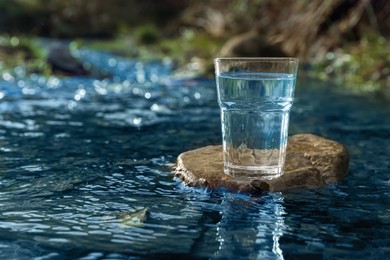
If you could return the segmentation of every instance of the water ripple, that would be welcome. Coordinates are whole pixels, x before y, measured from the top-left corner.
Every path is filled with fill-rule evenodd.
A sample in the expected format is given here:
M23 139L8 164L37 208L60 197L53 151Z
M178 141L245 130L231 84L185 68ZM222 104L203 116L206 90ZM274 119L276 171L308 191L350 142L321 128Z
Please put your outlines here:
M0 150L1 157L0 202L0 259L64 258L97 259L170 256L174 257L215 258L276 259L305 257L322 258L385 258L388 252L390 216L389 209L389 156L388 133L390 106L372 98L362 98L341 92L327 83L307 81L297 89L297 97L291 116L291 133L311 132L340 141L346 145L351 155L350 173L347 178L338 184L317 190L302 190L256 197L187 186L172 176L172 167L178 155L183 151L207 145L220 143L220 120L213 80L173 78L170 62L142 62L104 53L81 49L76 55L91 66L93 75L89 77L48 77L36 74L28 75L21 69L0 76Z

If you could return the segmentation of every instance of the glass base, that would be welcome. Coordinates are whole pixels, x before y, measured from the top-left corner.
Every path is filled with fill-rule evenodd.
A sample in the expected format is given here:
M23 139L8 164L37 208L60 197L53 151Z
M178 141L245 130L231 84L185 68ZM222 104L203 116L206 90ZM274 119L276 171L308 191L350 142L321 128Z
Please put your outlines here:
M240 181L250 181L255 179L264 180L271 180L280 177L283 173L283 167L281 166L238 166L234 165L234 166L231 165L227 166L225 165L224 169L224 173L231 176L236 179Z

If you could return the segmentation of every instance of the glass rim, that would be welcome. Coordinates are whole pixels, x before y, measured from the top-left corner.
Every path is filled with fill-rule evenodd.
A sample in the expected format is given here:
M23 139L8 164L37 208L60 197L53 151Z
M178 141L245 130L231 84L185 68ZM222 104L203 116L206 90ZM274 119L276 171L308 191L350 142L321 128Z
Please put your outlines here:
M222 57L220 58L215 58L214 60L215 62L224 61L268 61L272 62L285 61L299 62L299 58L295 57Z

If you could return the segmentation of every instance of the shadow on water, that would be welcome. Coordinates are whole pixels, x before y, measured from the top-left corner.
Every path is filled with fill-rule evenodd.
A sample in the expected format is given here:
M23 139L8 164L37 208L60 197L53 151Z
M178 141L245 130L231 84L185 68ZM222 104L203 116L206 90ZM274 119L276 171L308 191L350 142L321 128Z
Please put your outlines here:
M216 102L215 84L213 80L201 79L179 79L173 77L170 63L140 62L89 50L81 50L78 57L113 75L109 80L89 77L59 78L25 74L21 68L0 77L0 170L0 259L60 259L69 258L92 259L127 259L169 257L205 258L288 259L301 257L324 258L381 258L389 254L390 221L389 138L390 133L389 104L377 97L352 94L329 83L303 78L299 80L290 123L290 134L309 132L336 140L346 145L351 157L349 175L338 184L315 190L298 190L256 198L243 195L185 187L179 180L173 178L171 168L180 152L207 145L220 143L219 111Z

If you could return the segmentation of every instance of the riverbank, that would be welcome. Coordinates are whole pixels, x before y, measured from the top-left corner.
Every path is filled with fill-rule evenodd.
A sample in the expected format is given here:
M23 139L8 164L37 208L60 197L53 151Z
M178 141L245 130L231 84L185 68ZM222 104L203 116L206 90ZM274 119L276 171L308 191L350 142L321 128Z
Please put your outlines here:
M81 49L88 49L102 51L129 58L146 61L157 60L157 61L168 60L173 63L178 77L213 77L212 59L219 53L224 44L223 40L216 40L203 33L193 30L184 31L179 37L171 38L162 38L158 35L152 36L154 29L142 27L137 29L133 35L124 35L111 39L85 39L61 40L62 43L68 46L71 53ZM325 59L306 62L300 72L322 79L335 81L337 85L342 86L354 92L362 93L369 92L376 92L390 97L390 51L387 47L389 42L381 36L375 35L364 39L356 45L352 44L342 49L335 50L326 54ZM48 51L46 42L53 42L57 40L34 37L2 35L0 39L0 74L8 73L12 74L15 69L19 70L23 69L26 74L36 73L48 76L55 74L47 60ZM146 44L144 40L155 38L152 42Z
M249 0L244 2L239 0L225 1L162 0L157 2L152 0L138 1L114 0L111 4L101 0L90 2L56 0L47 5L41 0L31 0L14 3L8 2L0 3L0 74L12 72L16 68L24 70L28 73L37 73L48 75L55 73L46 58L48 54L47 45L40 43L59 39L68 45L71 54L83 48L108 52L121 56L141 60L170 60L176 69L176 74L181 77L213 76L213 58L224 56L291 56L300 58L302 67L300 71L322 79L333 80L339 85L351 91L363 93L376 92L382 95L390 96L390 23L388 14L390 10L390 2L369 0L345 1L341 0L321 1L304 0L300 1L278 0L269 1Z

